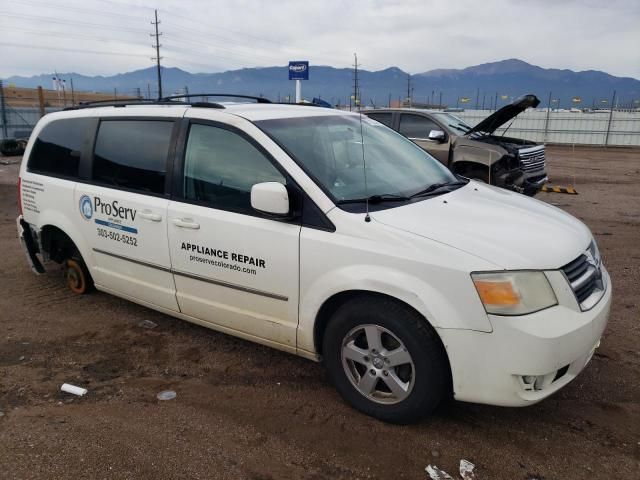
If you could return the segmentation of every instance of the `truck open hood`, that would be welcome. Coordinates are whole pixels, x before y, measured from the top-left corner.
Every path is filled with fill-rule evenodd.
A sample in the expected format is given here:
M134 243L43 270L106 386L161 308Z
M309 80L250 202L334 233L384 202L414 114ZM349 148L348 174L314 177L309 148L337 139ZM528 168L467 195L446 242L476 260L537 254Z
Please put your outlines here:
M540 101L533 93L519 97L511 103L498 110L480 122L468 132L464 135L469 135L475 132L483 132L491 135L495 130L528 108L532 107L534 108L538 106Z
M558 269L573 260L588 247L592 239L591 232L582 222L560 209L517 193L473 181L467 185L450 193L414 203L371 213L372 220L452 247L488 261L500 269Z

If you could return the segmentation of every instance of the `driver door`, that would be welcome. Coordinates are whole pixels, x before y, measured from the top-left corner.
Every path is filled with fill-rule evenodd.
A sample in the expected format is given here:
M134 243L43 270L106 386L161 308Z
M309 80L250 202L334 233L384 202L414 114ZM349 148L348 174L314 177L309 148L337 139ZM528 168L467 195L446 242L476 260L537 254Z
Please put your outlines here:
M445 131L442 127L435 122L422 115L408 113L404 113L400 115L399 132L411 140L438 160L446 166L448 166L450 145L451 136L445 132L445 140L443 141L428 139L431 130L436 130Z

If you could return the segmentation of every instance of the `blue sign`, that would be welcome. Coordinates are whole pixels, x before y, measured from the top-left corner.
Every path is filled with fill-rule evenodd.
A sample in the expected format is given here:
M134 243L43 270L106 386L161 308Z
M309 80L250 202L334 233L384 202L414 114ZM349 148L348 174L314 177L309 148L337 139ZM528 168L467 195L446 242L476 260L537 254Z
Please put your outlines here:
M289 61L289 80L309 80L309 61Z

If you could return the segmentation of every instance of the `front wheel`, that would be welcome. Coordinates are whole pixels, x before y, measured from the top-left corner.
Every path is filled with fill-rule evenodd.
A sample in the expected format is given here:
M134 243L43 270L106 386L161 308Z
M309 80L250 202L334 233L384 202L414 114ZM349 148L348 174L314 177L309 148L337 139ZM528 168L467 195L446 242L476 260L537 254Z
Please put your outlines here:
M323 344L324 359L329 376L339 392L348 403L361 412L387 422L404 424L414 422L431 413L441 401L446 393L449 371L445 353L437 335L418 313L402 303L382 298L362 298L351 301L339 308L330 321L325 334Z

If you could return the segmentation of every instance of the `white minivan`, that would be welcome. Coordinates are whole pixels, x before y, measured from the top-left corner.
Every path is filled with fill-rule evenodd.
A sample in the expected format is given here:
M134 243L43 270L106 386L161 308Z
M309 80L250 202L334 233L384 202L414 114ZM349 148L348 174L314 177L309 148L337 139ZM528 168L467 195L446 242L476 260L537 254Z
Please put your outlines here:
M576 218L543 202L455 175L411 141L366 116L319 107L271 104L260 98L254 103L201 103L184 99L81 107L44 116L33 131L20 169L18 231L33 270L42 273L50 261L62 263L69 288L82 295L93 287L173 316L318 361L323 361L339 393L358 410L387 422L408 423L428 414L445 398L504 406L527 406L543 399L573 380L590 360L606 326L611 300L611 283L590 230Z

